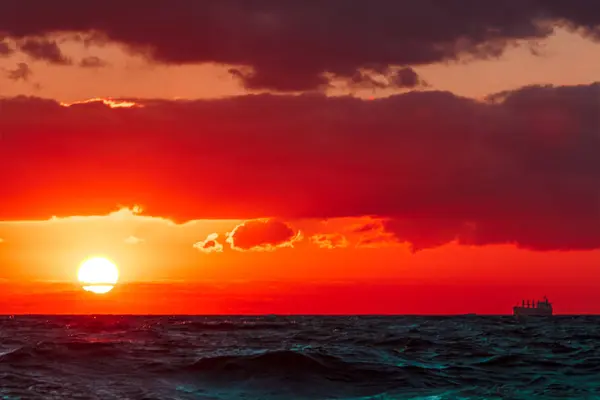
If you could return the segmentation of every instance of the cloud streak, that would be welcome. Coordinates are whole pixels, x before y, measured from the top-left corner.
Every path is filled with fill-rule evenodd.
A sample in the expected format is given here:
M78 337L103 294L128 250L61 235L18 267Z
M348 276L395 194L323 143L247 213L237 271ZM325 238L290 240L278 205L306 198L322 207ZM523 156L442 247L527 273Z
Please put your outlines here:
M7 70L7 75L8 79L15 81L23 80L24 81L28 81L33 73L28 64L24 63L18 63L16 68L11 70Z
M27 38L19 44L19 49L26 54L32 59L38 61L45 61L52 64L65 65L73 64L71 60L63 54L56 41L44 39Z

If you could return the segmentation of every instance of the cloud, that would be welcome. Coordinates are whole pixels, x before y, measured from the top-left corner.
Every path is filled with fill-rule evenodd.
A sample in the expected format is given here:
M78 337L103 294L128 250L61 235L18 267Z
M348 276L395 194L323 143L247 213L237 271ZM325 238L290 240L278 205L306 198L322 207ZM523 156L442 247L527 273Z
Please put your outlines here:
M206 253L219 252L223 252L223 245L217 241L219 235L216 233L210 233L204 241L201 241L194 244L193 247L201 251Z
M353 88L360 88L383 89L387 88L412 89L428 86L427 82L420 77L415 70L409 67L402 68L393 70L388 68L383 71L371 70L364 70L356 71L353 76L349 79L349 86Z
M273 219L257 219L243 222L237 226L227 234L226 242L230 244L231 248L240 251L272 251L278 248L287 247L293 247L294 243L302 239L302 235L300 231L296 231L288 224L279 220Z
M14 53L14 49L10 46L10 44L4 41L0 41L0 57L6 57L11 55Z
M134 245L140 244L144 242L144 239L139 238L135 236L130 236L125 239L125 243L127 244Z
M310 241L314 244L321 248L331 249L338 248L343 248L348 247L349 243L347 239L343 234L337 233L322 233L311 236Z
M452 1L370 0L353 1L350 6L346 0L288 2L266 1L250 3L243 0L229 0L214 2L179 1L175 6L169 0L159 0L146 4L142 13L137 4L115 0L93 1L77 3L70 0L54 0L51 5L28 0L5 0L0 18L0 31L9 37L18 38L63 32L77 32L84 42L104 44L108 41L119 43L157 62L171 64L216 63L230 65L247 88L286 91L315 90L329 83L328 74L339 78L350 79L361 69L383 70L387 67L417 66L446 61L496 57L520 40L536 41L552 35L555 26L562 26L597 40L600 18L600 4L587 0L562 1L558 0L511 0L491 2L456 0ZM406 86L404 71L397 82ZM206 37L218 37L219 41L206 41ZM29 18L32 9L36 9L36 18Z
M375 221L366 223L363 224L355 225L349 228L349 231L353 233L370 233L384 230L384 228L381 222L382 221Z
M484 102L435 91L413 92L370 101L347 97L264 95L252 95L221 99L184 101L120 99L140 106L114 109L102 102L75 104L65 107L51 100L21 97L0 99L2 143L0 151L0 173L0 219L25 219L72 215L101 215L113 210L115 204L143 204L148 213L178 221L233 218L243 220L273 216L285 221L355 216L368 216L386 221L386 232L421 249L451 241L474 245L511 243L534 250L600 248L600 161L594 149L600 148L598 109L600 105L600 84L561 87L533 86L491 96ZM239 247L247 247L242 236L234 243Z
M8 79L16 81L20 80L27 81L28 81L31 76L33 73L27 63L18 63L16 68L12 70L8 70Z
M445 218L414 217L416 218L387 218L381 219L351 228L352 233L360 233L361 235L356 247L385 247L405 243L409 244L410 250L416 252L426 249L438 247L448 243L460 241L466 244L472 244L475 226L459 219Z
M404 67L394 72L391 78L393 84L400 88L414 88L420 86L429 86L412 68L408 67Z
M41 39L28 38L19 43L19 49L24 53L31 57L32 59L40 61L46 61L53 64L64 65L69 65L73 62L63 54L56 41Z
M297 71L289 69L283 69L275 65L271 66L264 66L245 69L235 68L229 69L229 73L235 78L241 81L244 88L250 90L255 90L270 89L283 92L297 92L311 90L324 90L330 86L328 78L320 74L311 73L307 74L303 70Z
M418 217L414 218L388 219L381 222L383 229L384 235L388 235L398 242L408 243L413 252L436 247L452 242L460 242L464 244L476 244L477 228L475 224L460 219L449 217L442 218L424 217Z
M96 56L88 56L80 60L79 65L80 67L87 68L100 68L108 66L108 63L102 59Z
M383 220L378 220L361 225L352 227L351 227L349 232L361 234L356 244L356 248L376 248L392 246L402 243L394 233L387 230Z

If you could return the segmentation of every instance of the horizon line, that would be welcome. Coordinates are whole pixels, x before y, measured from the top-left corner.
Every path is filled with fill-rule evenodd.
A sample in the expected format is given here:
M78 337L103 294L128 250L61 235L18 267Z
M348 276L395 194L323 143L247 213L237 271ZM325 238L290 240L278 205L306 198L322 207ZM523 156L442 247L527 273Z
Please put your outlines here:
M443 314L403 313L327 313L320 314L308 313L240 313L236 314L218 313L191 314L187 313L160 314L114 313L18 313L6 314L0 313L0 318L8 317L13 318L17 316L38 317L49 317L56 316L63 317L67 316L78 317L102 317L106 316L115 317L212 317L517 317L510 313L505 313L501 314L495 313L491 314L483 313L447 313ZM555 313L550 316L542 316L541 320L558 316L563 317L596 316L600 316L600 313ZM536 319L540 319L540 316L532 316ZM531 317L525 317L526 320Z

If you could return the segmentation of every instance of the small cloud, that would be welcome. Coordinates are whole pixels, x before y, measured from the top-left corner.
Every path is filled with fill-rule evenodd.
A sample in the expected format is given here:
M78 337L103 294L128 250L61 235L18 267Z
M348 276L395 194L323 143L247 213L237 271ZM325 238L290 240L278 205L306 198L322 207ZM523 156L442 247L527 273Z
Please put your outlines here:
M383 81L376 76L377 74L367 71L363 71L357 70L349 79L349 85L354 88L361 88L382 89L388 86L387 82Z
M422 79L411 67L405 67L398 70L390 76L390 83L395 86L399 88L413 88L421 86L425 87L429 86L427 82Z
M357 225L355 225L349 229L353 233L369 233L373 231L377 231L383 229L382 223L378 221Z
M193 247L201 251L206 253L219 252L223 252L223 245L216 241L219 235L216 233L210 233L204 241L200 241L194 244Z
M243 68L232 68L228 70L229 74L236 80L242 83L244 88L250 90L259 90L267 88L276 88L277 91L284 92L297 92L307 90L314 90L321 91L330 87L329 80L321 74L315 75L308 75L301 73L300 74L290 71L281 71L275 68L266 69L262 68L258 69L249 67Z
M324 234L315 234L310 238L311 242L321 248L331 249L348 247L349 243L347 239L343 234L337 233L326 233Z
M35 60L46 61L53 64L64 65L69 65L73 62L63 54L56 41L53 41L45 39L27 39L19 45L20 50Z
M356 245L357 248L377 248L398 245L399 243L395 236L393 234L381 231L383 232L378 232L371 235L366 235L360 238Z
M24 63L18 63L16 69L12 70L8 70L8 79L15 81L21 80L26 81L28 81L32 74L32 72L28 64Z
M79 66L85 68L100 68L105 67L109 65L107 62L96 56L87 56L89 57L85 57L80 61Z
M362 69L355 71L353 75L348 78L348 85L352 88L375 89L387 89L391 88L404 89L413 89L419 87L425 87L429 86L427 82L422 79L415 70L407 66L396 70L388 68L382 69Z
M134 207L122 206L119 210L109 213L108 216L115 219L129 219L140 215L143 211L143 210L140 206L136 205L132 206Z
M235 227L232 231L227 234L226 242L230 244L231 248L240 251L273 251L278 248L287 247L293 247L294 243L302 240L303 236L301 232L294 230L288 223L274 219L256 219L247 221Z
M400 244L396 236L392 232L388 232L382 221L375 221L351 228L352 233L361 233L362 235L356 245L357 248L375 248L391 246Z
M130 236L124 240L126 244L136 245L144 242L146 240L133 236Z
M4 41L0 41L0 57L6 57L11 55L14 53L14 49L6 42Z

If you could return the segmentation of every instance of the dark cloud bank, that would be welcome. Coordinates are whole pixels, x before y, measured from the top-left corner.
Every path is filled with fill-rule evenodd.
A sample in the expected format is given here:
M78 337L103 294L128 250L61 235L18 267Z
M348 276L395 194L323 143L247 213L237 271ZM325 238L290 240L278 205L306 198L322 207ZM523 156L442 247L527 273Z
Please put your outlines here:
M201 101L139 101L140 108L112 109L100 103L63 107L52 101L33 98L0 99L0 219L46 218L52 215L106 213L119 204L142 204L149 213L184 220L196 218L250 218L272 216L286 219L368 215L384 218L364 244L390 239L410 241L416 249L434 246L456 239L467 244L513 243L532 249L588 249L600 247L600 85L568 87L530 87L493 96L487 104L441 92L410 93L372 101L345 97L260 95ZM213 62L230 65L232 73L249 88L307 92L329 84L327 74L348 80L352 84L412 88L427 84L409 67L449 60L495 57L520 39L535 40L549 36L558 25L597 40L600 17L600 2L593 0L416 1L402 0L204 1L194 0L133 2L61 0L5 0L0 15L0 56L21 50L31 58L66 65L71 63L51 34L76 31L86 43L115 41L162 64Z
M322 218L367 215L385 218L385 231L422 249L456 239L467 244L512 243L535 249L588 249L600 247L600 84L568 87L530 87L497 95L484 103L442 92L416 92L370 101L348 97L252 95L216 100L186 101L139 101L141 107L112 109L98 102L64 107L53 101L25 97L0 100L0 219L47 218L52 215L96 214L111 211L117 204L141 204L148 213L183 220L199 218Z
M326 73L345 79L354 84L382 85L373 76L388 76L385 85L395 87L413 87L422 81L407 67L463 58L485 58L497 56L519 39L534 40L548 37L556 26L567 27L597 40L600 17L600 3L595 0L512 0L492 1L470 0L433 0L425 1L403 0L308 0L296 1L262 0L249 1L245 0L151 0L143 2L108 0L56 0L50 1L28 0L4 0L0 17L0 34L21 42L22 50L35 58L63 64L69 63L53 41L42 38L55 32L80 32L86 43L111 41L119 43L158 62L172 64L212 62L237 66L230 71L249 88L285 91L300 91L316 89L328 84ZM405 67L399 71L389 70L389 66ZM0 53L8 51L4 45L0 45Z

